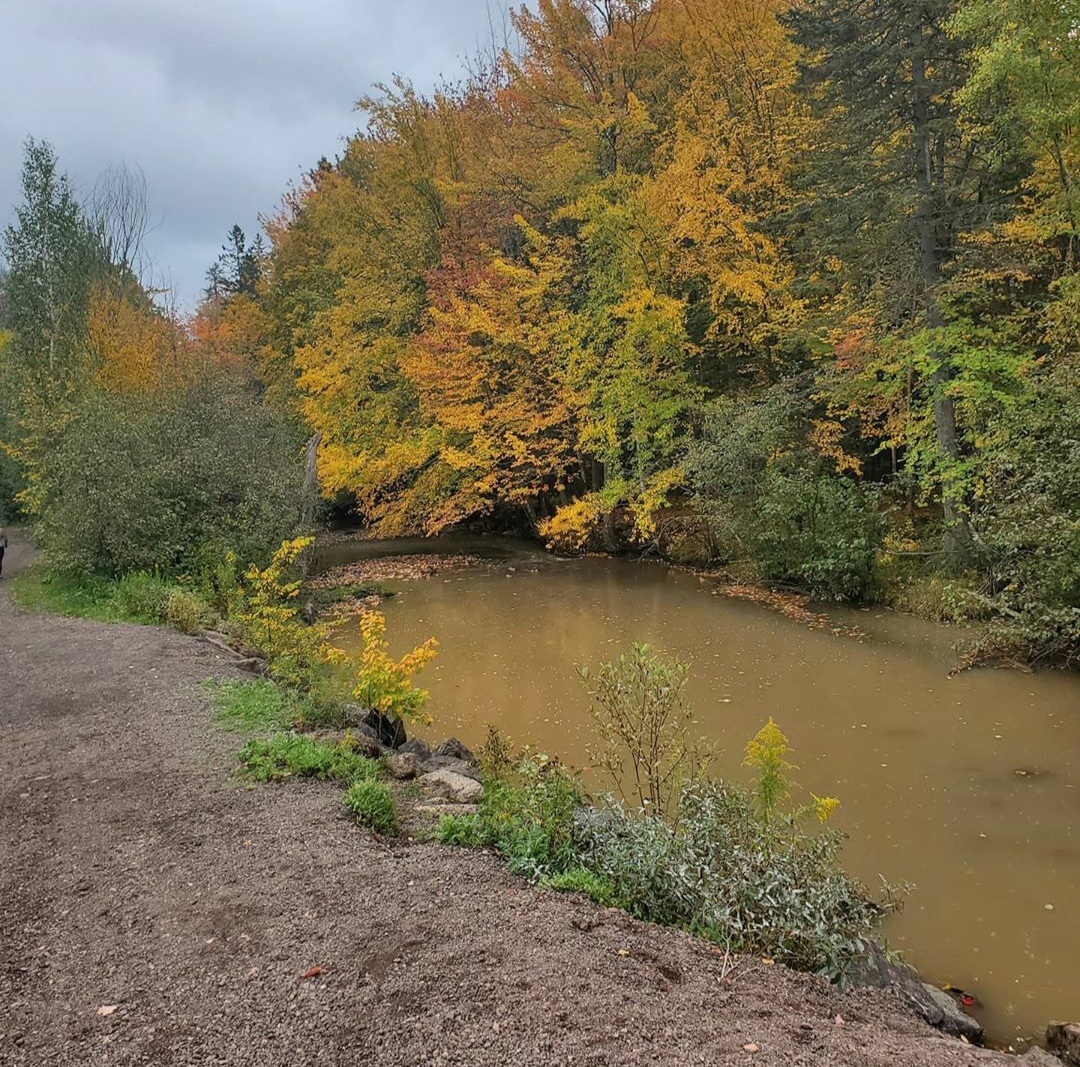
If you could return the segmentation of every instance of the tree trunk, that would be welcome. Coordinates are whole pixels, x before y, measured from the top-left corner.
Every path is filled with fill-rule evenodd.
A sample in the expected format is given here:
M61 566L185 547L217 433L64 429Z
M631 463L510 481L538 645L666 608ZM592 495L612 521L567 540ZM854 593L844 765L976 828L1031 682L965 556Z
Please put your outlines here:
M305 474L302 495L302 510L301 519L303 531L306 534L313 529L318 508L319 500L317 459L321 436L321 432L312 436L308 442L305 451ZM309 576L315 560L315 552L310 548L304 552L300 562L302 572L305 576Z
M941 214L943 190L937 187L941 179L935 167L931 121L932 88L927 79L927 51L930 41L919 27L912 49L913 119L914 125L916 182L918 194L916 221L927 325L934 330L946 324L938 303L943 259L947 251L948 235ZM945 471L941 487L945 527L944 552L947 565L952 570L961 570L970 557L970 535L962 487L955 484L948 475L961 456L954 401L947 391L954 374L954 366L946 353L935 353L937 368L932 378L934 424L938 447Z
M318 479L318 448L321 442L321 432L312 436L307 443L305 451L305 473L303 489L302 523L305 530L310 529L314 523L319 500Z

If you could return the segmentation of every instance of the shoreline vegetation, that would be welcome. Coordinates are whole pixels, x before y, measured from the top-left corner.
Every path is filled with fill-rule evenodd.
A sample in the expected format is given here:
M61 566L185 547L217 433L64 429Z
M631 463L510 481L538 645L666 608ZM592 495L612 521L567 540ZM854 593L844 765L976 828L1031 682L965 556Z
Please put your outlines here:
M407 722L427 719L426 694L412 679L438 651L432 639L396 661L388 655L383 618L367 604L358 609L363 649L351 657L333 648L327 621L305 616L301 558L312 548L310 538L283 543L267 567L226 578L220 568L209 587L137 576L109 584L50 578L38 566L18 576L11 586L16 602L35 609L58 610L100 620L163 624L211 641L257 677L209 689L219 727L242 736L236 774L253 784L309 779L338 783L344 811L370 832L494 850L517 873L542 886L572 892L646 920L678 926L717 945L733 959L747 952L846 984L888 988L926 1021L966 1040L980 1041L982 1029L947 992L936 991L874 942L880 920L902 903L903 891L885 885L878 901L844 874L838 858L844 837L827 826L839 800L814 795L797 804L789 796L787 740L771 720L748 745L746 763L757 779L753 790L707 778L711 753L690 732L692 712L682 698L688 667L641 644L583 676L583 700L590 701L597 744L591 760L606 774L611 792L590 797L575 772L547 754L515 747L494 728L476 755L452 739L434 748L405 736ZM343 570L350 609L356 589L371 591L372 575L414 577L478 564L477 557L458 554L418 566L416 555L375 560L372 571ZM327 577L314 581L324 592L333 587ZM326 604L327 619L341 605Z
M135 572L114 580L38 564L20 576L13 592L24 606L90 619L169 625L187 634L211 627L221 608L221 593L204 578L165 579L150 572ZM323 617L340 621L374 608L395 595L390 583L419 580L475 567L504 565L499 559L467 552L426 553L413 551L330 565L303 578L300 585L303 617L310 622ZM1069 663L1033 664L1018 656L1014 648L998 644L988 611L959 584L917 583L891 597L851 605L898 612L957 631L955 673L992 666L1024 671L1054 667L1069 669ZM712 586L714 594L752 603L810 628L857 641L871 640L858 626L838 624L829 613L829 605L806 588L761 580L737 568L704 565L652 552L622 551L589 553L600 558L620 558L666 566L691 574ZM360 529L319 533L314 545L333 545L380 540ZM542 543L504 535L493 540L541 549Z

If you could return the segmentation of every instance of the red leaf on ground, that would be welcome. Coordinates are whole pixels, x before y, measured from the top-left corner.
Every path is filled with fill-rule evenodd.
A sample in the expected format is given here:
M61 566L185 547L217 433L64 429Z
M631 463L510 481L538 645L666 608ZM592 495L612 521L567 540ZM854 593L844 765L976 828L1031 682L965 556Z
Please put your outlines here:
M313 979L323 974L323 968L317 965L309 968L305 973L300 976L301 980Z

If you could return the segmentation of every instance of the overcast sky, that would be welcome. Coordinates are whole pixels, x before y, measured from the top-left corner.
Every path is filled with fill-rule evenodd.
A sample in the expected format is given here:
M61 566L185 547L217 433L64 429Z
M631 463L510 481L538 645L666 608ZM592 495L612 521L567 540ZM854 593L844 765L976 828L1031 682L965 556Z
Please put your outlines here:
M352 104L375 84L401 72L426 91L443 75L453 77L489 32L489 16L502 27L506 0L0 0L0 226L8 224L18 197L22 144L28 135L52 142L64 170L85 190L108 164L120 161L141 167L148 180L154 229L149 242L156 276L169 278L183 304L192 305L204 283L204 275L234 221L253 236L259 215L273 211L287 186L324 155L333 157L361 121Z

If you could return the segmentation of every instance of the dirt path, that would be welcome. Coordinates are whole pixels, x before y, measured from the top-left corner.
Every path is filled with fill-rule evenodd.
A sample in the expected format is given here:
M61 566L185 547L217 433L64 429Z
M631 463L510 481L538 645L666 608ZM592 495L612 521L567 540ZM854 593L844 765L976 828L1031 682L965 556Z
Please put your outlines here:
M18 612L0 597L0 1065L92 1065L460 1065L785 1064L956 1065L1007 1061L937 1035L880 995L842 996L820 982L748 960L725 982L721 957L679 932L651 927L577 900L535 890L509 875L490 857L427 845L382 847L341 816L336 790L304 785L243 789L228 776L235 740L214 731L199 683L230 670L207 646L162 630L74 621ZM28 552L17 539L8 560L13 573ZM324 969L316 980L299 978L314 965Z

